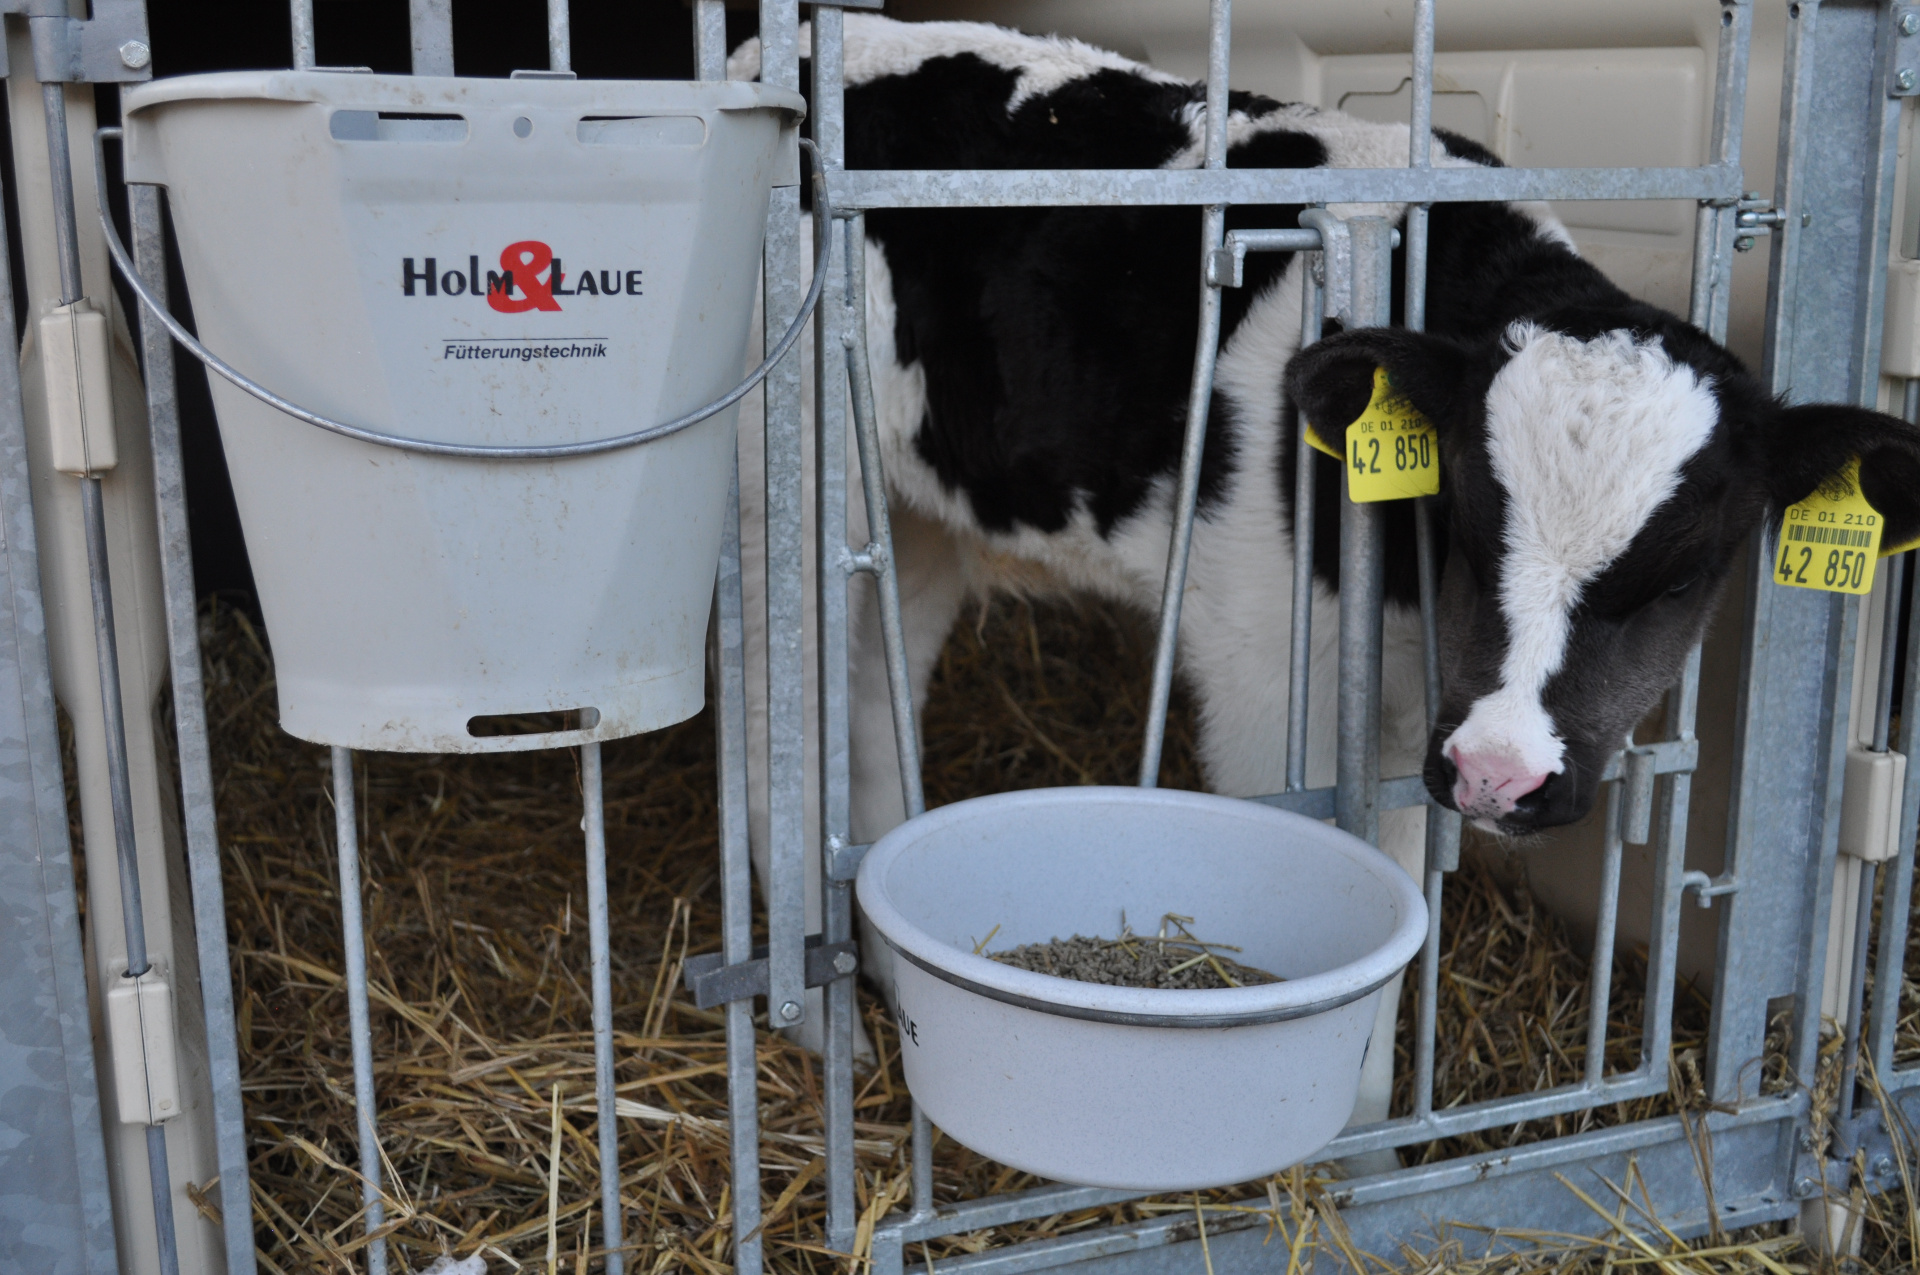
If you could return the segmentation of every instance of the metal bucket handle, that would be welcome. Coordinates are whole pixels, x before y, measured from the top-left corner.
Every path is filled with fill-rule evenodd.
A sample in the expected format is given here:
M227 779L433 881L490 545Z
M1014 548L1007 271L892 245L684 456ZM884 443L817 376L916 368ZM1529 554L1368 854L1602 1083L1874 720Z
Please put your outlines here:
M179 322L139 276L113 222L108 205L104 155L106 141L124 136L120 127L102 127L95 131L94 159L101 226L112 261L141 303L154 315L176 341L210 369L239 388L289 416L335 434L412 453L485 459L539 460L598 455L669 437L734 405L763 380L799 338L823 291L832 256L828 250L832 215L817 149L809 139L797 139L813 156L813 212L817 249L814 277L798 314L761 363L728 393L691 412L646 429L603 439L543 446L483 445L451 443L392 435L326 417L291 402L244 375L213 353Z

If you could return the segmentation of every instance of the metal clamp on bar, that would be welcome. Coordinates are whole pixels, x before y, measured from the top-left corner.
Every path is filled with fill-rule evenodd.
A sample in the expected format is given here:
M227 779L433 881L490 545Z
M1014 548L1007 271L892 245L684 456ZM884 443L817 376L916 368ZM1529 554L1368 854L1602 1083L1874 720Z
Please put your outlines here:
M871 843L853 843L837 835L828 835L824 849L825 875L830 881L850 881L856 878L860 865L871 848Z
M92 0L89 19L72 18L66 0L27 0L23 3L0 5L0 12L19 12L27 15L33 50L35 78L42 83L99 83L147 81L152 75L145 0Z
M698 1008L706 1009L767 994L769 985L768 946L756 943L750 960L730 965L724 964L724 954L714 953L687 958L683 979ZM805 941L805 987L821 987L855 973L858 969L858 941L850 939L831 944L825 943L821 934L812 934Z
M1701 870L1687 870L1681 877L1681 891L1683 895L1689 891L1696 891L1695 905L1702 909L1711 908L1713 898L1737 892L1741 884L1736 876L1726 872L1718 877L1711 877Z
M1237 230L1226 233L1224 247L1209 252L1206 266L1206 282L1213 287L1240 287L1244 285L1244 261L1248 252L1291 252L1320 251L1322 234L1315 228L1292 229ZM1396 229L1391 232L1391 244L1396 249L1402 245L1401 232Z

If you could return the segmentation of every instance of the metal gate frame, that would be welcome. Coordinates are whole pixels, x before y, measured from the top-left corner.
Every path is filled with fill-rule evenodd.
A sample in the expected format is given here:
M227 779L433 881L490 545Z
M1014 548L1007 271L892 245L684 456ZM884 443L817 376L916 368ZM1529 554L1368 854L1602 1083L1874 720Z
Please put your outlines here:
M1388 322L1394 230L1384 219L1309 213L1305 230L1225 233L1229 204L1405 203L1406 325L1422 322L1428 207L1457 199L1689 199L1698 202L1691 319L1724 340L1734 240L1774 227L1764 375L1774 391L1796 400L1878 401L1880 332L1901 102L1920 82L1920 8L1860 0L1790 3L1778 177L1771 202L1744 193L1739 163L1752 0L1723 0L1708 162L1688 169L1433 169L1419 146L1400 170L1269 170L1225 168L1230 0L1211 0L1205 165L1187 171L879 172L844 168L841 14L879 0L813 5L813 138L838 226L815 326L815 503L805 508L800 365L789 356L766 382L769 786L773 833L765 962L755 959L747 844L746 696L736 497L716 596L724 950L703 976L737 983L726 1009L737 1272L762 1270L753 995L766 995L774 1026L800 1020L808 985L825 985L828 1243L843 1252L854 1244L853 1051L856 1010L851 962L809 960L802 880L814 853L827 875L822 942L834 953L853 940L852 881L864 848L851 842L847 660L848 589L855 574L876 578L908 812L923 808L864 330L864 212L879 208L1158 204L1202 209L1203 251L1194 264L1201 320L1140 781L1151 786L1158 771L1222 302L1246 251L1318 250L1327 289L1307 288L1304 341L1317 334L1322 308L1356 326ZM1345 1132L1325 1154L1351 1156L1667 1092L1679 914L1687 893L1719 912L1719 957L1705 1070L1712 1113L1652 1120L1342 1183L1333 1196L1357 1245L1387 1251L1448 1221L1592 1234L1596 1217L1552 1179L1562 1171L1624 1179L1631 1161L1667 1227L1683 1235L1795 1216L1805 1200L1848 1188L1855 1163L1873 1188L1907 1171L1920 1107L1920 1067L1894 1054L1920 792L1920 767L1905 776L1896 857L1882 877L1878 978L1870 1006L1854 978L1847 1042L1892 1097L1884 1111L1845 1093L1830 1146L1817 1141L1812 1101L1856 644L1864 602L1774 587L1763 535L1756 537L1743 649L1733 813L1723 873L1712 879L1683 866L1701 657L1696 650L1667 704L1667 737L1623 751L1611 765L1585 1076L1558 1089L1435 1111L1433 1077L1440 904L1459 851L1457 818L1431 811L1425 884L1432 920L1421 962L1414 1113ZM241 1105L169 336L141 312L182 787L223 1187L228 1270L254 1270ZM1378 811L1427 801L1419 779L1379 776L1380 531L1377 510L1343 500L1338 780L1330 789L1304 785L1306 606L1297 590L1288 791L1260 798L1377 839ZM56 220L74 242L61 84L143 78L125 40L140 0L97 0L86 22L39 4L0 6L28 14L45 91ZM1134 1198L1140 1194L1061 1186L941 1206L933 1202L930 1129L916 1111L911 1150L912 1205L872 1233L872 1269L894 1275L913 1242ZM1623 845L1653 840L1656 885L1642 1059L1631 1072L1605 1073L1605 1027ZM1191 1266L1192 1222L1165 1219L941 1261L941 1270L1020 1272L1079 1262L1131 1273ZM379 1228L377 1124L366 1030L350 778L340 779L339 842L369 1231ZM584 754L603 1154L612 1155L610 1000L606 994L604 852L595 818L597 757ZM817 528L821 845L809 845L805 822L803 534ZM764 258L768 339L798 314L802 295L799 190L776 190ZM799 0L761 0L762 80L797 89ZM165 289L158 193L129 188L136 269L150 288ZM1433 102L1434 0L1416 0L1412 46L1414 136L1425 136ZM415 72L452 71L448 6L413 0ZM1226 1215L1210 1228L1211 1259L1235 1270L1272 1263L1257 1230ZM701 79L725 77L724 0L695 0L695 58ZM1772 1010L1789 1011L1791 1084L1763 1093L1759 1066ZM857 553L846 546L849 424L859 456L872 543ZM1430 709L1438 691L1432 601L1436 575L1425 508L1418 518ZM103 697L117 698L105 553L93 557ZM1920 643L1910 643L1898 745L1909 756L1920 741ZM1875 696L1877 747L1887 749L1893 644L1885 641ZM311 0L292 0L296 67L313 62ZM551 68L568 64L566 0L548 0ZM619 1207L604 1212L609 1272L622 1269ZM123 862L135 879L129 815L115 805ZM17 427L20 400L0 382L0 426ZM10 523L21 523L25 490L0 488ZM1705 1183L1693 1140L1704 1129L1714 1146ZM1864 970L1872 924L1855 931L1854 968ZM63 293L79 296L78 266L66 251ZM1310 546L1311 509L1301 504L1296 537ZM31 538L9 538L12 557L33 553ZM372 1243L369 1270L385 1271L383 1245ZM7 663L39 670L30 652Z

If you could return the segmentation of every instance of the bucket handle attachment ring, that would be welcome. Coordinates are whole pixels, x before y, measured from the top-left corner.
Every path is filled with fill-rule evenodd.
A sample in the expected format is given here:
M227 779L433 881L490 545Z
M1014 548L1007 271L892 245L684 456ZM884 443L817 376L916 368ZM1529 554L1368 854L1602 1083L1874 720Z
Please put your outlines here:
M105 142L123 138L122 127L102 127L95 131L94 154L100 221L112 261L139 301L158 319L175 341L215 373L257 399L295 419L342 436L411 453L481 459L541 460L600 455L669 437L732 406L759 384L798 341L822 294L831 264L830 240L832 213L816 147L807 139L797 139L814 157L812 180L816 251L814 277L797 315L760 364L729 392L690 413L642 430L596 440L541 446L460 444L392 435L327 417L297 405L241 373L212 352L182 325L139 276L110 216L105 173Z

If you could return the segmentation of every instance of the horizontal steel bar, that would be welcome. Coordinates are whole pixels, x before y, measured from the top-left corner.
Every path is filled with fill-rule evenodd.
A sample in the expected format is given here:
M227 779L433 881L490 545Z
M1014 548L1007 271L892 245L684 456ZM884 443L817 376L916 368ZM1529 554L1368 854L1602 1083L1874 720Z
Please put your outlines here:
M1358 1180L1335 1188L1334 1201L1341 1209L1367 1206L1409 1196L1477 1183L1491 1177L1506 1176L1686 1140L1689 1133L1677 1117L1662 1117ZM903 1217L875 1228L875 1249L959 1234L1067 1212L1145 1198L1154 1193L1059 1185L943 1206L934 1216L917 1219ZM1709 1133L1796 1118L1804 1106L1804 1095L1794 1094L1755 1103L1737 1112L1709 1112L1705 1117ZM994 1265L994 1270L1039 1269L1112 1252L1111 1231L1085 1232L1086 1248L1067 1256L1059 1246L1072 1240L994 1250L1003 1260L1020 1261L1019 1255L1046 1251L1050 1258L1031 1267ZM1192 1214L1183 1212L1142 1225L1188 1227L1178 1238L1191 1238ZM952 1258L939 1263L940 1270L979 1269L980 1258ZM1338 1142L1316 1154L1316 1161L1334 1155ZM1170 1242L1162 1238L1132 1247ZM1265 1206L1264 1195L1249 1202ZM1230 1225L1220 1216L1222 1231Z
M738 1000L767 995L769 983L768 946L760 943L749 960L727 966L723 953L711 953L687 958L684 969L684 983L700 1009L708 1009ZM805 946L805 987L819 987L855 973L858 968L857 942L851 939L829 944L818 934L807 936Z
M1502 1097L1434 1112L1428 1119L1408 1117L1367 1125L1340 1136L1324 1150L1326 1159L1343 1158L1369 1151L1394 1147L1591 1109L1599 1106L1667 1093L1668 1083L1664 1070L1654 1075L1644 1063L1633 1072L1609 1077L1594 1086L1579 1082L1521 1096Z
M890 208L1134 205L1385 203L1435 203L1475 201L1689 199L1731 204L1742 195L1742 171L1732 164L1686 168L1578 168L1286 169L958 170L837 170L826 175L835 216L847 216L863 210Z
M1317 819L1332 819L1335 815L1335 786L1256 796L1247 799L1256 803ZM1378 808L1383 810L1420 806L1429 801L1423 777L1418 774L1382 781L1379 786Z

